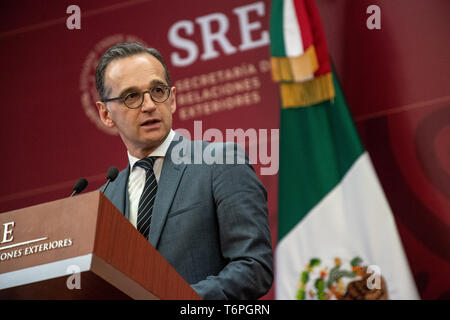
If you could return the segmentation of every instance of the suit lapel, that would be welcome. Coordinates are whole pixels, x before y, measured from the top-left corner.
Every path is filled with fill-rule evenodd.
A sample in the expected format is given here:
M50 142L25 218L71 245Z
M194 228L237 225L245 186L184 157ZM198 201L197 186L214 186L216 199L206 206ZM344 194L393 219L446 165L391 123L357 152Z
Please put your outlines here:
M150 242L156 249L158 244L159 240L167 218L167 216L186 166L184 163L178 164L174 164L171 158L171 152L179 137L176 136L170 145L166 153L158 185L158 189L154 204L149 239Z
M130 204L128 188L128 181L130 169L130 165L128 165L127 175L126 176L127 178L125 182L125 196L124 211L123 211L125 216L127 220L129 220L130 210Z

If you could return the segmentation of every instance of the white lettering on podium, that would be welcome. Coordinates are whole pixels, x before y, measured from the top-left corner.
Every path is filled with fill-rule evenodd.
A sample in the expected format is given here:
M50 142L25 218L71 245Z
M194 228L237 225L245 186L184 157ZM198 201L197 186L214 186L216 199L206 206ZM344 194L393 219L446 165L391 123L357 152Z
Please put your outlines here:
M1 244L13 241L13 236L12 232L13 232L12 228L14 227L14 221L12 221L3 224L4 228L3 233L3 239L0 243ZM11 230L10 228L11 226Z
M53 250L72 246L73 242L72 238L67 238L58 240L50 241L38 244L32 244L37 242L41 242L48 239L48 237L43 237L41 238L35 239L13 244L8 245L0 247L0 262L11 260L11 259L24 257L35 254ZM23 247L19 249L12 249L17 247ZM12 250L6 251L11 248ZM22 246L28 245L25 247ZM12 239L12 233L11 236Z

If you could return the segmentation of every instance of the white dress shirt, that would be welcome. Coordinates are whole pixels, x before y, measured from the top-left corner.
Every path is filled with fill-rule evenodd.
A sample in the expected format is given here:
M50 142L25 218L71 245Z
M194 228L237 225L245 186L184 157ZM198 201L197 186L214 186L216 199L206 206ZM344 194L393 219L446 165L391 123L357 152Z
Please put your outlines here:
M130 173L128 183L128 190L130 201L129 220L136 228L139 200L144 188L146 177L146 171L142 168L134 165L139 159L134 157L127 151L129 160L130 168ZM166 154L167 150L175 135L175 132L171 129L168 135L162 144L151 153L147 157L153 156L158 157L154 163L153 169L157 183L159 183L159 179L161 174L164 158Z

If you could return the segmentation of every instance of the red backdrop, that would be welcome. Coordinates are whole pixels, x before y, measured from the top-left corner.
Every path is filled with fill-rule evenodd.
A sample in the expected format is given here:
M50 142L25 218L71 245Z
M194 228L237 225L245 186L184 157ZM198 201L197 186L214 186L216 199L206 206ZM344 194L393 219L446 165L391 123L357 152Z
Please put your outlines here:
M79 177L86 177L89 181L88 191L96 189L104 183L106 171L111 164L123 168L127 163L126 151L119 137L112 132L106 132L99 125L94 103L96 95L93 79L94 69L100 54L109 46L119 41L138 40L159 49L166 58L174 84L178 87L178 109L174 118L174 127L193 130L193 121L201 119L203 130L216 127L224 133L227 128L277 129L279 125L279 94L267 68L270 52L266 38L269 27L270 1L243 0L239 1L163 1L159 0L111 1L8 1L0 4L1 93L3 109L0 126L3 155L1 159L2 181L0 188L0 212L66 197ZM370 154L393 211L422 298L450 298L450 157L449 153L450 129L450 45L448 41L450 4L447 0L421 1L342 1L318 0L317 4L321 13L332 58L363 142ZM277 175L260 175L260 164L256 164L256 170L268 190L271 229L275 246L277 227ZM375 3L381 8L381 30L367 30L366 25L366 7ZM81 10L81 30L69 30L66 25L68 5L77 4ZM224 35L214 41L207 33ZM200 79L213 79L218 83L202 83ZM175 56L185 62L184 67L176 63ZM215 94L206 98L204 89ZM187 83L196 84L196 88L187 88ZM273 298L273 290L266 297Z

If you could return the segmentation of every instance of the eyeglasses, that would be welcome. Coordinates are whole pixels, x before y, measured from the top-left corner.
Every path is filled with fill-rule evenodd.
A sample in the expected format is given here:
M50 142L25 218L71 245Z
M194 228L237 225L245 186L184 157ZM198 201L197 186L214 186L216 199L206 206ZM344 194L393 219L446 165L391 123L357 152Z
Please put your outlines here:
M103 103L120 100L125 106L131 109L136 109L142 106L144 101L144 97L145 93L149 93L150 97L154 103L163 103L168 100L171 91L171 87L164 85L157 85L145 91L137 91L127 92L120 96L115 98L111 98L102 100Z

